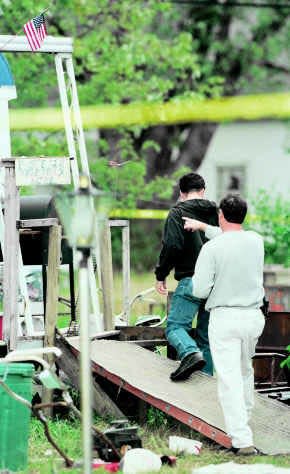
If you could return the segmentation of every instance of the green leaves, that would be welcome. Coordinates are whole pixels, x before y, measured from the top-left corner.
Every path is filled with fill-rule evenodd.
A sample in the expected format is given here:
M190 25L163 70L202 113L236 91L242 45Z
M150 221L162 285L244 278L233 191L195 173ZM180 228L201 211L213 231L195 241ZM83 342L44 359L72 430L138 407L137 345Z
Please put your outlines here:
M264 237L265 251L265 259L266 263L273 263L282 264L287 267L290 267L290 215L289 211L290 207L290 202L278 197L274 198L265 191L261 190L253 202L254 210L256 217L255 222L250 222L250 227L255 229Z
M55 0L51 5L47 14L49 35L58 36L72 36L74 40L74 60L80 105L114 104L136 102L178 101L185 98L217 97L225 93L250 92L283 89L288 80L287 71L289 64L287 53L290 39L290 15L270 9L257 10L255 16L247 9L224 9L213 7L197 8L191 5L180 5L160 0L133 1L129 0ZM173 169L171 159L174 154L176 165L182 153L182 142L173 143L172 136L174 132L180 135L180 128L175 132L168 128L166 140L140 127L128 130L101 132L99 143L88 143L92 178L103 186L112 188L118 198L118 205L135 207L142 191L142 200L169 199L172 178L167 176L167 167ZM30 54L8 54L17 89L18 99L10 102L12 107L40 107L57 104L59 100L54 62L52 55ZM0 28L2 34L16 34L28 20L48 5L42 3L38 5L32 0L20 0L16 2L0 0ZM52 135L43 140L31 135L14 135L13 140L13 154L63 154L66 147L62 135ZM284 243L289 236L281 229L275 228L275 234L281 243L280 250L275 249L271 236L268 237L268 254L274 259L284 260L285 254ZM106 164L111 160L131 163L117 168L111 168ZM152 183L147 183L147 176L154 176ZM163 173L165 178L155 176Z
M287 367L289 370L290 368L290 345L288 345L287 348L286 348L289 353L289 354L284 361L281 362L281 366L282 368Z

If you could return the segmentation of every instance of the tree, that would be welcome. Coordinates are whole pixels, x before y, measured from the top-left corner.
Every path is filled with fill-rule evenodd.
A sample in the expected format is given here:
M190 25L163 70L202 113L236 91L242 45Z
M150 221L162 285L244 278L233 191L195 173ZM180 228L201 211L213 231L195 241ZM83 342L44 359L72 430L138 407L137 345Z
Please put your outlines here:
M75 40L75 60L80 104L126 103L136 101L177 100L188 97L214 97L220 94L236 94L242 91L255 92L283 89L289 78L289 59L286 55L289 42L289 11L284 9L273 9L227 8L223 6L208 6L204 7L153 0L140 0L136 3L129 0L86 0L55 0L48 13L49 34L73 36ZM214 129L215 124L185 124L172 127L164 126L100 131L100 140L88 140L91 170L98 185L112 189L118 198L118 204L134 207L142 188L142 198L148 202L157 197L167 205L173 183L178 175L189 167L196 170L202 159ZM18 107L52 105L58 102L57 87L53 61L50 56L15 54L9 57L15 77L19 99L13 104ZM39 13L47 4L38 5L39 11L35 11L35 2L31 0L20 0L16 2L0 0L1 13L0 24L2 33L15 33L30 17ZM19 137L13 137L14 154L23 154L21 148L31 144L30 153L43 153L43 143L47 143L47 155L52 148L65 152L65 140L50 135L47 140L30 139L23 145ZM111 159L119 163L130 161L124 167L109 168L108 163Z
M222 79L211 74L202 73L202 58L195 49L195 44L191 34L178 28L179 14L173 4L150 0L141 2L103 0L96 3L92 0L84 2L75 0L69 1L55 2L48 16L50 34L71 35L75 37L75 50L76 76L81 104L112 103L125 103L135 101L156 101L193 96L201 98L207 95L216 96L222 91ZM156 172L147 167L145 159L150 163L151 156L159 155L162 163L162 148L166 149L166 143L158 143L158 127L147 134L141 127L133 127L128 130L100 131L101 137L97 144L89 144L91 171L98 185L113 188L125 206L135 206L141 188L144 200L151 199L155 193L164 198L171 198L173 178L154 179ZM53 62L49 56L33 54L14 54L9 58L14 73L19 97L15 105L19 107L52 104L57 102L57 88ZM2 16L0 20L2 33L14 33L31 15L33 2L29 0L22 0L17 3L13 2L1 1ZM121 163L128 161L128 166L118 169L110 169L108 166L109 158ZM45 140L41 137L38 144L36 139L32 142L31 153L38 153ZM24 146L18 136L13 143L16 153ZM172 142L179 142L179 130L176 126Z

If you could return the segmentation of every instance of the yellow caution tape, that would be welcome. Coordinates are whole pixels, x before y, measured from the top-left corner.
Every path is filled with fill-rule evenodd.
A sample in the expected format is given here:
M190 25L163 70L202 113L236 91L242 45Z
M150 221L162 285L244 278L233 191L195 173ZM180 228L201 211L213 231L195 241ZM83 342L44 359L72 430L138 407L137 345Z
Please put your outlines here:
M160 210L140 209L115 209L110 212L110 218L117 218L140 219L159 219L161 220L166 219L167 215L168 215L168 211L164 210Z
M142 219L154 219L165 220L168 214L168 210L163 210L141 209L113 209L110 213L109 217L112 218ZM253 214L249 214L246 218L246 223L250 225L259 223L263 221L263 216ZM290 224L290 217L281 217L283 216L271 219L271 223L278 223L284 225Z
M112 128L120 126L170 124L195 122L200 121L219 122L241 120L256 120L268 118L281 119L286 119L290 117L290 93L278 93L274 94L266 94L230 97L226 97L218 99L198 100L180 100L176 99L166 103L135 103L124 105L81 106L83 125L85 129L98 128ZM17 109L11 110L11 129L16 130L56 130L65 129L61 110L52 108L39 108L37 109Z

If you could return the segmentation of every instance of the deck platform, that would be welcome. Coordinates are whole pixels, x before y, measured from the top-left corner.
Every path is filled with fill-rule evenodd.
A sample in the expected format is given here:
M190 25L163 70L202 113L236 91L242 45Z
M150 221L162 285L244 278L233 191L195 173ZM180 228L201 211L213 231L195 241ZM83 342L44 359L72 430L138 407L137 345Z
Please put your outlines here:
M224 432L225 428L221 409L217 399L216 379L199 372L194 373L186 382L170 382L169 375L177 366L178 362L170 360L137 345L138 344L111 340L92 340L91 345L91 354L93 371L136 396L161 410L221 445L227 447L231 445L229 437ZM255 398L255 404L251 424L254 434L255 446L265 454L290 454L290 408L281 403L256 393ZM71 352L77 356L79 352L79 337L66 337L65 341L69 345Z

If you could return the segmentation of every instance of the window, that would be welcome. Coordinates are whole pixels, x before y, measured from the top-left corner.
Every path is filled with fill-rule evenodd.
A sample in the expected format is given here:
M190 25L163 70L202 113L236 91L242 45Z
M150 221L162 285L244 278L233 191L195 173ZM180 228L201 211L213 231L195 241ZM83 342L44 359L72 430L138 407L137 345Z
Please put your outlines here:
M246 180L246 170L245 166L239 165L225 165L221 166L217 166L217 202L228 193L238 193L244 196L246 188L245 184Z

